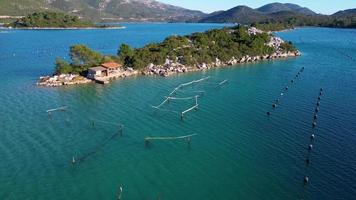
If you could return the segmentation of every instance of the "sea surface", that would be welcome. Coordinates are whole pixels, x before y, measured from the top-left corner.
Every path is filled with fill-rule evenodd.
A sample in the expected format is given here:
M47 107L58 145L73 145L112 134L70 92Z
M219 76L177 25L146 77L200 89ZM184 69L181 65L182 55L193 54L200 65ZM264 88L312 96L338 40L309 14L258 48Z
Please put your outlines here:
M127 43L135 47L140 47L148 43L162 41L165 37L176 34L181 35L226 26L222 24L125 24L125 30L0 30L0 199L8 200L27 199L33 200L44 199L117 199L120 186L123 190L121 199L217 200L256 199L356 199L356 29L302 28L277 34L284 39L292 41L302 53L302 57L235 66L168 77L138 77L114 81L109 85L94 84L56 88L37 87L35 83L39 76L53 73L55 57L68 58L69 45L82 43L105 54L115 54L120 43ZM169 93L180 84L203 78L210 77L206 81L180 89L175 96L181 98L165 104L158 110L151 107L160 104ZM190 140L152 141L145 145L144 138L148 136L179 136L197 133ZM313 117L320 88L323 88L316 128L312 128ZM194 95L198 95L198 110L187 113L181 122L180 112L196 104ZM45 110L67 105L67 110L54 112L49 116ZM273 109L272 105L276 98L280 99L277 109ZM302 179L309 176L309 183L305 186ZM295 79L296 74L303 66L305 70ZM308 152L308 144L313 144L313 150ZM310 140L310 134L315 134L315 141ZM309 157L311 163L307 166L305 160ZM229 80L228 84L218 85L225 80ZM73 156L76 164L71 164ZM269 111L271 116L265 114Z

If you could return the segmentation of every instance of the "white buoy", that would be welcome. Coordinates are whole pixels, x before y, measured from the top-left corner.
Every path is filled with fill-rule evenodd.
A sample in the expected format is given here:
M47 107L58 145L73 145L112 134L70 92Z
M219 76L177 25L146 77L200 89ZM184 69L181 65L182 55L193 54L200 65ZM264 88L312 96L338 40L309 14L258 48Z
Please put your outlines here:
M76 161L74 155L72 158L72 164L75 164Z
M313 133L311 136L311 139L315 139L315 135Z
M118 198L116 199L121 200L123 189L121 186L119 187Z

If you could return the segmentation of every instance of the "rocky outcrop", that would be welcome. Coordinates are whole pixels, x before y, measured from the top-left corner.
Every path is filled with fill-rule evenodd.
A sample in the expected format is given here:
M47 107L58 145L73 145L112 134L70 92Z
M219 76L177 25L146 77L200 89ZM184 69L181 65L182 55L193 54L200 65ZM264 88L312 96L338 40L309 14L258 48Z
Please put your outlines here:
M57 87L67 85L71 85L84 84L92 82L92 80L91 80L79 75L67 74L60 74L62 75L46 76L40 77L39 82L38 80L37 85L42 86Z

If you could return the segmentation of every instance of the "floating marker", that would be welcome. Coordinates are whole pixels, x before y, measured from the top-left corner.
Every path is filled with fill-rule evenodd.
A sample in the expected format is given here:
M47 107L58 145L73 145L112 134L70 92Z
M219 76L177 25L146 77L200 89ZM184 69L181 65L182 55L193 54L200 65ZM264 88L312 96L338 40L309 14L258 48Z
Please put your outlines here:
M74 155L72 158L72 164L75 164L76 162Z
M267 112L268 117L270 115L272 114L269 112Z
M118 195L117 199L120 200L121 200L123 190L121 186L119 188Z
M273 104L272 107L275 108L277 107L277 104Z
M319 112L319 108L317 107L315 110L316 113Z
M313 149L313 145L311 143L308 147L309 150L312 150Z
M308 157L306 160L306 164L309 164L310 163L310 159Z
M312 126L315 127L316 127L317 123L315 122L313 122Z
M276 101L277 104L280 100L281 99L279 99L274 100Z
M321 97L319 95L318 100L321 100Z
M288 86L286 86L285 90L288 90Z
M318 119L317 118L317 114L314 115L314 120Z
M291 83L294 83L294 80L291 80Z
M310 138L313 140L314 138L315 140L315 135L313 133Z
M323 91L323 88L320 88L320 91Z
M309 177L305 176L304 179L304 184L307 184L309 181Z
M317 106L320 106L320 102L317 102Z

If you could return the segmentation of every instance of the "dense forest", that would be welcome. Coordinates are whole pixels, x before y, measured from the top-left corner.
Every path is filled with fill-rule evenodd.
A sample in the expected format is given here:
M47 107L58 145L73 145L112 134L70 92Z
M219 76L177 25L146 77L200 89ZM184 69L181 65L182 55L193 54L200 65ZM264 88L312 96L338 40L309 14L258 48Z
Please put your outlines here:
M92 50L84 45L76 45L71 47L70 51L71 63L61 60L57 60L56 65L56 73L84 73L88 68L99 65L101 63L108 60L119 60L126 67L130 67L134 69L142 69L146 67L151 63L158 65L163 65L167 59L175 61L187 66L192 66L203 63L210 63L215 62L216 58L224 62L228 61L233 57L238 59L246 55L253 56L268 55L274 53L275 49L266 45L270 40L271 36L266 33L261 33L254 35L248 35L247 27L241 26L237 26L232 28L216 29L201 33L195 33L185 36L170 36L160 43L149 44L141 48L133 48L126 44L121 45L116 56L105 56ZM292 44L288 42L281 44L282 52L294 51L296 50Z
M55 12L37 12L32 14L31 14L20 19L19 19L12 23L7 24L5 25L9 27L20 28L45 27L65 28L76 27L96 27L96 25L90 22L80 20L78 16L67 15L67 14Z

